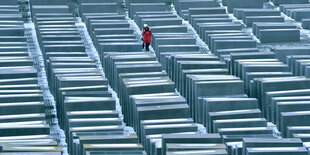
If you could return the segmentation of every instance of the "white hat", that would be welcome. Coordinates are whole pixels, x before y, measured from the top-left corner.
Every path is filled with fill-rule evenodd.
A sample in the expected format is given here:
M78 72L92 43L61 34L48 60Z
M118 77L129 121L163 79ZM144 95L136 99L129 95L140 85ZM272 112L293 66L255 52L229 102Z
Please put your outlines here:
M148 25L146 24L144 24L144 27L148 27Z

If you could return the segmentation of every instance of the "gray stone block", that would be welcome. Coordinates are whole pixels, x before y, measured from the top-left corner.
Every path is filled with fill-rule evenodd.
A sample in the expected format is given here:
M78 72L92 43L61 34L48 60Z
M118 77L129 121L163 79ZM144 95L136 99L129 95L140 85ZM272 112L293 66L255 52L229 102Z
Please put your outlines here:
M194 146L191 144L168 144L170 143L166 144L166 151L169 152L177 152L184 151L184 153L187 151L196 151L200 150L198 151L209 150L225 150L226 148L227 147L223 144L215 144L212 146L209 145L211 144L198 144L195 146Z
M55 44L57 45L44 45L44 51L47 52L60 52L65 51L70 52L68 51L75 52L85 52L85 46L82 44L71 44L63 45L59 44L61 45Z
M122 124L122 120L121 119L116 117L117 118L76 118L68 119L68 126L73 127L83 127L98 126L100 125L105 126L120 125Z
M190 15L205 14L226 14L226 9L223 7L214 7L212 8L191 8L187 9L189 10L189 15L192 16Z
M15 60L0 60L0 66L3 67L12 67L16 66L14 67L21 66L33 66L33 60L31 59L26 59L28 58L24 59L18 59L18 58Z
M11 95L0 95L1 100L0 103L19 102L39 102L43 101L43 95L41 94L13 94ZM14 85L17 87L12 87L11 90L16 90L16 88L25 89L27 89L26 87L23 88L22 85ZM28 90L34 89L34 87L30 88L28 88ZM7 90L9 90L9 88L4 89ZM6 87L5 85L1 87Z
M247 118L261 118L261 111L258 109L249 109L245 110L237 110L229 111L211 112L209 114L209 125L212 125L212 122L215 120L232 119L232 118L236 119Z
M284 12L285 14L288 13L289 10L293 9L304 8L308 8L310 5L308 4L283 4L285 5L280 5L280 10Z
M294 1L280 0L272 0L274 4L278 5L283 4L305 4L310 3L306 0L298 0Z
M242 148L240 148L240 145L242 145L242 142L243 138L277 138L272 134L245 134L241 135L224 135L222 136L224 141L227 145L227 149L231 150L231 152L239 151L237 152L240 154L242 154ZM232 146L233 145L237 145L237 150L231 148Z
M287 137L293 137L293 134L303 133L307 134L310 133L310 129L309 126L288 126L287 129L288 127L287 133Z
M310 62L309 60L298 60L295 62L295 66L294 71L295 75L305 76L306 74L306 66L307 68L310 64L309 62Z
M206 32L206 38L204 38L208 41L204 41L209 45L211 45L211 40L214 36L215 38L218 37L230 37L245 36L249 36L248 34L241 32L234 32L230 33L222 32L224 33L219 32L221 33L207 34Z
M285 64L281 64L281 62L252 62L254 63L250 63L246 64L246 63L240 67L236 74L239 77L241 77L241 79L245 79L246 75L246 73L253 72L273 72L277 71L282 72L289 72L290 70L290 68Z
M138 107L137 110L140 120L147 120L162 119L166 118L170 119L175 118L185 118L189 117L189 108L187 104L176 104L174 105L164 105L157 107L159 106L154 106Z
M233 12L234 8L263 8L263 3L267 1L263 0L251 0L247 1L243 0L227 0L228 12L231 13Z
M302 21L302 19L306 19L310 18L310 13L309 9L305 9L301 8L302 9L296 9L292 10L292 14L293 18L297 21Z
M36 25L39 27L43 25L73 25L76 23L72 20L64 20L66 21L62 20L58 20L48 21L44 20L42 21L36 21Z
M291 56L287 56L287 60L286 63L291 67L293 72L295 73L293 74L296 74L300 71L295 70L300 68L298 68L299 66L297 65L299 65L297 61L301 60L302 61L310 59L310 56L306 55L289 55Z
M115 110L115 102L114 98L102 97L98 99L94 98L94 100L69 100L64 102L65 106L65 111L79 111L100 110Z
M74 92L64 92L61 94L65 97L68 96L72 96L87 97L112 97L112 94L110 92L104 91L92 91L86 92L80 91L82 92L76 91Z
M188 124L183 124L179 125L175 124L159 125L145 125L143 131L144 129L143 133L144 137L145 135L162 134L176 133L191 132L196 132L197 130L197 124L193 123L186 123Z
M216 76L212 75L188 75L186 79L186 88L185 99L186 97L190 104L193 103L194 97L193 92L194 94L194 86L196 82L207 81L220 81L233 80L237 80L240 78L230 76L222 75L221 76L217 75Z
M307 155L308 153L306 148L304 147L271 147L264 147L262 148L248 148L246 151L246 155L270 155L274 154L283 155L288 155L292 154L301 155Z
M141 23L143 19L158 19L163 18L161 19L168 18L177 18L177 15L170 13L172 12L168 12L166 13L150 14L147 13L143 14L137 14L134 16L134 20L139 27L141 28L143 27L142 23Z
M239 19L245 20L245 17L250 16L280 16L281 14L282 13L278 10L270 9L248 8L235 8L233 14L234 12L234 16L236 16L238 20Z
M157 80L153 80L142 82L144 83L139 82L136 84L134 84L134 82L129 83L126 87L128 89L122 89L127 91L121 92L126 96L123 98L121 98L121 104L125 115L129 113L130 113L131 109L129 103L129 99L127 96L139 94L147 94L174 92L174 87L175 89L174 83L169 81L170 80L164 80L166 79L160 80L163 82L157 82L161 79ZM127 117L126 122L129 122L130 118ZM142 78L140 81L143 80Z
M257 22L253 24L253 30L252 28L253 34L254 34L259 37L259 31L262 29L297 29L296 25L289 23L273 23L265 22L259 23L261 22Z
M310 29L310 19L302 19L302 28L306 29Z
M228 22L232 22L232 19L228 18L195 18L194 20L193 18L192 25L194 25L195 29L197 29L197 24L200 23L213 23Z
M27 42L27 38L24 36L0 36L0 41L3 42Z
M30 114L40 113L44 112L45 108L45 106L43 102L42 101L30 102L24 102L20 100L19 98L20 102L18 102L18 98L16 102L12 101L11 104L11 106L8 106L8 102L7 104L6 102L0 103L1 108L2 107L0 112L2 116L3 115L21 114ZM24 115L20 115L22 119L22 117ZM29 115L29 117L34 117L30 115ZM36 99L34 98L33 98L31 99ZM27 119L27 116L25 115L26 117ZM33 116L38 116L36 115L35 115Z
M8 136L20 136L25 135L23 136L38 135L49 135L50 133L50 129L48 125L20 125L16 126L12 125L13 126L4 126L0 128L1 132L0 136L3 137Z
M273 132L272 128L268 127L247 127L245 128L222 128L218 129L218 132L222 135L240 135L244 134L242 135L253 134L272 134Z
M305 75L308 79L310 76L310 67L308 65L305 69Z
M56 13L54 12L61 13L69 13L69 7L66 5L32 5L31 10L33 14L33 16L37 14L38 13Z
M206 30L204 33L203 37L204 36L203 38L202 38L204 42L208 43L209 41L210 35L217 35L215 34L219 35L224 34L222 35L229 34L237 34L244 33L240 30Z
M21 145L23 146L17 145L5 145L1 147L2 151L5 152L10 152L15 151L21 153L28 153L36 155L44 154L49 155L60 155L61 153L62 148L59 146L35 146L28 144L30 145ZM42 151L42 149L48 150L51 152L46 152ZM28 151L29 152L24 152L24 151ZM13 154L15 154L14 152Z
M217 55L215 48L214 50L215 46L216 43L215 42L219 40L223 41L224 40L251 40L253 39L252 36L226 36L222 37L211 37L209 41L210 41L210 44L208 44L210 49L212 50L210 51L214 51L215 55Z
M0 77L2 79L6 79L23 78L30 78L37 77L37 70L31 66L32 67L20 66L22 67L18 67L10 69L4 68L0 68L1 72Z
M229 33L238 31L239 33L242 28L242 26L241 24L229 23L221 23L217 24L203 24L199 26L198 32L201 38L205 38L204 40L208 41L207 40L207 34L224 33Z
M259 87L265 87L263 88L262 88L261 92L258 92L258 96L260 99L260 101L264 99L266 94L265 93L265 92L274 91L294 90L299 89L307 89L307 87L306 86L309 81L308 80L303 78L304 77L293 77L289 78L288 77L284 78L273 78L263 79L259 85L261 86ZM261 103L263 103L262 107L267 108L264 102ZM264 109L263 112L265 112ZM283 87L284 86L286 87Z
M273 51L276 55L276 56L280 61L285 62L286 62L286 60L287 56L294 55L308 55L310 52L310 48L309 48L305 46L300 46L298 47L282 47L274 48Z
M309 101L309 97L307 96L285 96L283 97L273 97L271 103L273 105L275 105L279 102L291 102L296 101L294 102L305 101Z
M186 37L182 38L157 38L153 39L153 41L155 45L155 50L158 46L159 45L182 45L180 44L185 45L195 45L196 43L196 39L195 39L191 37Z
M116 43L100 43L101 49L101 53L110 52L134 52L141 51L142 48L140 43L136 42L134 43L128 42L130 43L118 43L114 42Z
M285 77L292 76L294 75L290 72L248 72L247 74L246 72L245 79L245 84L246 88L245 88L247 93L250 95L250 88L251 82L255 79L260 78L277 77Z
M171 62L171 57L172 55L183 54L201 54L201 52L197 51L188 51L184 52L183 51L179 52L164 52L160 53L160 62L162 65L164 70L165 68L169 73L170 77L172 73L171 70L172 69L168 67L171 67L168 65L172 65L170 64Z
M220 136L221 135L215 134L163 134L162 138L163 148L162 146L163 151L161 151L165 154L168 146L166 145L173 144L196 144L198 145L203 143L204 144L217 144L220 146L222 145L218 143L220 143L222 142Z
M196 82L194 86L195 88L193 94L193 99L191 103L192 104L197 105L198 101L198 97L203 96L216 96L231 95L244 94L243 86L243 82L238 80L228 80L226 81L208 81ZM196 107L192 108L195 109L195 108Z
M193 41L188 40L190 39L194 39L195 40L193 36L189 34L185 33L153 33L153 38L154 38L152 42L151 41L151 46L156 48L158 45L156 43L158 39L160 42L160 44L186 44L192 44ZM161 39L167 39L167 43L166 41L161 41ZM168 41L171 40L171 42ZM184 38L184 42L183 40Z
M99 40L100 39L120 39L125 38L130 39L134 39L137 37L133 34L119 34L117 35L98 35L94 36Z
M244 138L243 141L243 145L242 150L243 154L247 154L246 153L247 148L253 148L268 147L272 148L273 147L303 147L302 141L300 139L294 138L289 139L283 138L285 139L269 138Z
M227 151L225 150L199 150L195 151L179 151L167 152L167 155L171 155L184 154L209 154L211 152L215 154L222 155L226 155L227 153Z
M117 75L121 73L130 73L153 72L158 72L162 71L162 67L161 65L156 63L155 64L145 63L147 64L143 64L139 63L141 64L124 65L117 65L117 71L113 74L112 79L116 78L116 81L118 77ZM112 87L117 86L116 84L114 85L112 85Z
M129 7L129 17L132 18L133 18L136 12L139 12L147 10L148 11L166 11L168 10L168 6L163 3L130 3L128 9Z
M300 30L296 29L263 29L259 30L259 38L262 44L263 43L282 42L293 42L300 41Z
M300 111L296 112L282 112L280 118L280 126L279 130L282 132L282 136L286 137L287 131L287 127L290 126L309 126L309 122L308 119L309 115L309 111Z
M0 28L0 32L1 36L24 36L24 28L22 27L14 27L12 28Z
M61 151L59 150L59 152L41 152L43 151L39 152L26 152L12 153L1 153L4 155L17 155L23 153L23 154L27 154L28 153L29 154L30 153L34 155L43 155L41 154L50 155L61 155ZM57 151L58 151L58 150L54 150ZM35 151L34 149L33 151Z
M15 85L28 84L37 84L38 82L38 78L34 77L35 78L22 78L12 79L8 79L0 80L0 84L3 85L12 85L17 84Z
M1 1L0 4L3 5L17 5L18 3L17 4L18 0L13 0L11 1Z
M255 40L241 40L235 39L237 40L216 40L214 41L214 45L213 52L219 49L225 49L242 48L252 48L256 47L256 43L257 44Z
M113 64L122 64L117 62L128 62L127 65L130 62L135 63L133 62L139 63L139 61L141 61L140 63L155 63L155 56L153 55L148 54L144 53L139 54L135 54L135 52L131 52L134 54L126 53L128 54L123 53L120 55L114 55L108 54L110 55L108 60L105 60L105 71L107 76L110 80L113 75Z
M222 143L221 138L219 134L163 134L163 141L164 145L166 143Z
M305 111L310 109L309 107L310 102L308 101L289 101L285 102L276 102L275 109L274 107L275 113L273 114L277 115L275 117L276 121L274 122L277 123L278 127L280 127L280 121L281 113L284 112L301 111Z
M256 99L252 98L232 98L227 97L223 98L204 98L201 104L199 105L198 105L196 113L198 114L197 116L198 120L199 120L205 125L207 125L209 121L208 119L209 117L209 112L227 111L232 110L241 110L252 109L256 109L258 108L258 104ZM210 126L209 131L214 131ZM199 115L200 112L201 115Z
M65 17L69 18L73 16L73 14L71 13L58 13L55 12L51 13L37 13L34 15L32 15L36 18L51 18L49 17L54 18L58 17L62 18Z
M143 19L142 19L140 28L141 27L142 27L143 24L146 24L150 26L150 27L155 26L159 26L174 25L182 25L182 19L178 18L145 18Z
M246 26L250 27L254 24L252 23L259 22L284 22L284 17L280 16L247 16L246 18L245 16L245 21L244 21L246 25Z
M80 145L80 151L84 150L83 149L83 145L86 144L120 144L125 143L129 144L138 143L138 139L136 135L102 135L98 136L92 135L88 135L90 136L81 136L79 137Z
M150 149L152 145L152 144L155 145L152 142L152 140L156 140L156 136L155 138L154 135L158 135L161 137L162 134L172 134L177 133L181 134L186 133L196 133L197 131L197 124L193 123L187 123L185 124L172 124L154 125L147 125L143 127L143 131L142 135L147 137L145 139L141 139L145 147L146 145L146 150L152 150ZM161 152L159 150L157 151ZM162 148L158 148L160 149Z
M242 59L257 59L264 58L262 59L267 58L275 58L275 54L271 52L252 52L250 53L231 53L230 60L231 58L230 65L231 69L230 67L231 72L235 75L235 69L234 71L235 65L235 60Z
M101 76L87 76L81 77L82 76L78 77L58 77L58 81L59 83L58 85L60 88L65 87L76 87L91 86L104 85L108 85L108 83L107 79Z
M184 61L178 61L176 65L175 63L175 67L173 75L175 80L177 83L181 83L185 82L185 78L183 81L180 81L180 77L182 77L182 70L185 69L217 69L224 68L226 67L225 63L218 61L201 61L197 60L197 61L186 60ZM177 86L180 87L180 86L181 85Z
M195 45L159 45L158 48L158 52L159 52L158 54L162 52L177 52L182 50L183 51L199 51L199 46Z
M185 83L182 83L182 81L186 81L186 77L189 75L196 75L194 74L203 75L228 75L229 73L230 72L226 69L224 68L220 69L222 68L218 69L188 69L182 70L182 73L181 71L182 77L178 80L180 81L179 84L181 85L179 89L180 93L183 95L185 95L186 87Z
M213 131L216 133L218 129L225 128L236 128L253 127L263 127L267 126L267 120L264 118L247 118L245 119L236 119L218 120L214 120L213 123Z
M121 151L119 152L126 151L124 152L131 151L143 151L143 145L138 143L133 143L129 144L125 143L126 144L113 144L113 146L110 145L112 144L84 144L83 147L84 149L82 150L86 152L91 151L96 151L94 152L103 151Z
M310 140L309 141L309 136L310 134L293 134L294 139L295 138L299 138L303 141L305 142L309 142Z
M183 124L194 123L192 119L190 118L176 118L172 119L163 119L147 120L141 120L140 125L137 130L138 135L140 132L141 134L141 130L144 126L149 125L161 125L178 124ZM162 137L165 135L164 133Z
M180 12L180 10L187 10L191 8L203 8L214 7L218 7L219 5L219 4L211 0L196 0L192 1L188 0L182 0L177 3L176 4L176 8L179 14Z
M81 36L79 35L43 35L40 37L42 40L43 41L57 41L64 40L62 41L73 40L81 40Z
M76 28L41 28L40 35L38 35L39 39L41 35L80 35L78 31L76 31Z
M105 23L107 22L93 22L95 23L91 23L90 26L89 30L92 31L97 28L128 28L130 26L129 23L125 22Z
M67 4L63 1L61 0L47 1L37 0L33 0L29 2L31 3L29 4L34 5L62 5L60 4L65 5Z
M266 92L266 94L265 98L263 102L265 102L268 107L271 111L267 111L268 114L269 112L269 119L271 115L273 117L272 122L274 122L275 124L276 118L276 110L276 103L272 100L276 97L283 97L288 96L286 97L292 96L296 96L309 95L309 90L307 89L301 89L299 90L294 90L282 91L278 91Z
M238 48L236 49L221 49L216 51L215 53L220 56L223 55L228 55L226 54L230 55L232 53L247 53L254 52L252 53L257 52L259 52L259 49L257 48Z
M228 18L230 17L226 14L192 14L194 15L190 15L189 20L190 23L193 24L193 22L196 18L200 19L198 18Z
M130 28L95 28L94 31L95 34L98 35L105 35L120 34L132 34L133 32L134 31Z
M115 3L91 3L87 2L89 3L80 3L80 12L83 13L104 13L102 12L107 13L113 13L117 12L117 4Z
M149 28L151 29L153 33L186 33L187 31L187 26L185 25L170 25L166 26L153 26Z
M116 135L105 135L103 136L84 136L80 138L80 145L79 143L80 148L80 152L83 152L83 146L86 144L134 144L138 143L138 140L136 136ZM103 152L97 151L89 152L89 154L96 154L100 153L105 154L109 153L114 154L119 154L121 153L142 155L142 150L141 152L137 151L133 151L125 150L123 151L120 150L116 151L101 151ZM86 154L88 152L87 150Z
M128 22L124 20L126 16L122 15L114 14L116 15L95 15L83 16L83 21L87 22L86 23L87 28L90 29L91 25L91 24L96 23L104 22L107 23L116 23L121 22L125 23ZM95 14L97 13L92 13Z

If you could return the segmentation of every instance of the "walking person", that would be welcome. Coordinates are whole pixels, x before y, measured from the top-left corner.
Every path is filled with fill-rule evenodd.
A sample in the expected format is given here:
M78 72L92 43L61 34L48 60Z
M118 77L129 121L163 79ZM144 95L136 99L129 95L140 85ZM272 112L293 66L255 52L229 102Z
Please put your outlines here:
M144 24L144 29L143 27L142 33L143 39L142 37L143 41L143 42L142 46L143 50L145 45L145 50L148 51L149 51L149 47L151 42L152 32L149 28L147 24Z

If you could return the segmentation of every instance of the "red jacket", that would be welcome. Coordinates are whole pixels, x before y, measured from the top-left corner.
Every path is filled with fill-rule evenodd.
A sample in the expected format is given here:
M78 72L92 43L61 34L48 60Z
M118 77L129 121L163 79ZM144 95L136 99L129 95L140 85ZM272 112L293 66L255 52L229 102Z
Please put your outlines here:
M143 42L144 41L146 43L150 43L151 42L152 32L151 30L146 31L144 30L143 29L142 35L144 38Z

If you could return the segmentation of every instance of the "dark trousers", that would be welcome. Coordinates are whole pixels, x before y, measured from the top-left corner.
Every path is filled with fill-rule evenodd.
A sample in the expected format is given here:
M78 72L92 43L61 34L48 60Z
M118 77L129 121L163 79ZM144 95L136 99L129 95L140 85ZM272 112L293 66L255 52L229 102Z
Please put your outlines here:
M146 49L146 51L150 51L149 50L150 43L147 43L143 42L142 46L143 50L145 45Z

